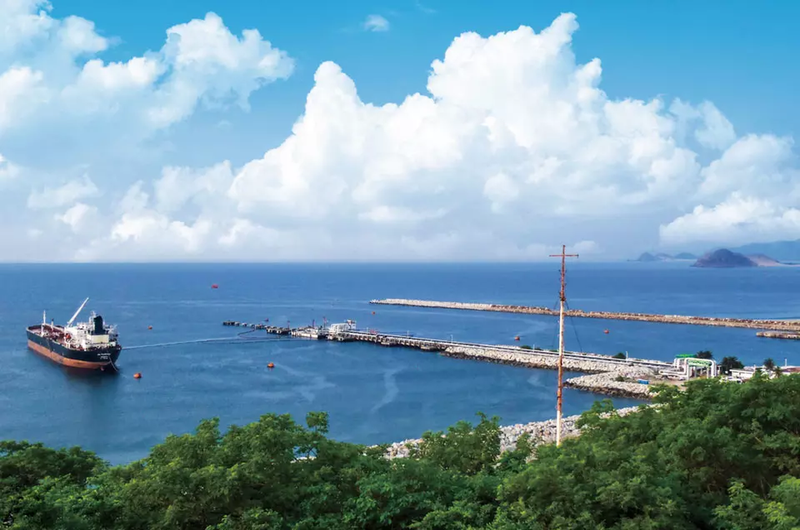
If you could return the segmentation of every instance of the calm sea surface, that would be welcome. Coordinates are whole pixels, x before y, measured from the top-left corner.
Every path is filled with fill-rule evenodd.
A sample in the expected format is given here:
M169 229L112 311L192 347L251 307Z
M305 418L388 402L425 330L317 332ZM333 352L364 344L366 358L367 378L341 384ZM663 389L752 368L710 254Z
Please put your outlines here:
M87 295L91 299L81 320L93 309L118 326L124 347L235 336L238 330L220 326L227 319L301 325L326 318L333 323L355 318L360 328L470 341L513 345L516 334L524 344L556 348L558 323L552 317L369 306L369 299L393 297L555 306L558 299L559 263L546 264L326 265L185 264L143 265L0 265L0 439L25 439L55 446L80 445L117 464L140 458L169 434L191 432L202 418L219 417L223 425L249 423L269 412L290 413L301 422L307 411L329 411L332 437L364 444L397 441L446 427L461 419L474 420L477 411L500 416L503 424L554 418L556 372L445 358L432 353L365 345L293 340L196 344L122 350L119 375L73 373L26 350L25 326L40 322L42 311L64 324ZM682 264L598 263L570 263L567 289L570 306L579 309L766 318L800 318L800 270L787 268L716 270L694 269ZM611 354L627 350L631 356L670 360L677 354L710 348L717 358L733 354L749 364L771 357L779 364L800 364L800 342L760 339L750 330L576 319L567 322L567 348ZM565 414L585 411L598 396L569 389L565 391ZM617 407L637 403L619 398Z

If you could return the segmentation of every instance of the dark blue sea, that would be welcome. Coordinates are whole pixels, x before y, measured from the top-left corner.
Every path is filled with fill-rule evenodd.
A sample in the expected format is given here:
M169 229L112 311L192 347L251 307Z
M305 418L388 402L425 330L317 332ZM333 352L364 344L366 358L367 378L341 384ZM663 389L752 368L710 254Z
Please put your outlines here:
M219 417L223 426L249 423L270 412L289 413L301 422L308 411L328 411L333 438L367 444L397 441L445 428L461 419L473 421L477 411L500 416L503 424L549 419L555 416L556 372L445 358L433 353L360 344L301 340L241 341L223 344L203 343L123 350L119 375L75 373L26 350L25 326L40 322L43 310L63 325L87 295L90 299L82 319L93 309L117 325L124 347L235 336L239 330L220 325L226 319L296 325L353 319L363 329L511 345L518 334L522 344L556 348L558 323L553 317L375 306L368 305L369 299L389 297L557 306L559 283L558 262L539 264L134 264L0 265L0 439L27 439L58 447L80 445L117 464L140 458L168 435L193 431L200 419ZM586 263L570 263L567 290L569 305L579 309L764 318L800 318L800 269L786 268L715 270L691 268L684 264ZM800 342L757 338L751 330L576 319L567 322L567 349L670 360L677 354L709 349L718 358L733 354L749 364L771 357L779 364L800 364ZM597 395L566 389L565 414L588 410ZM633 400L617 399L618 407L634 404Z

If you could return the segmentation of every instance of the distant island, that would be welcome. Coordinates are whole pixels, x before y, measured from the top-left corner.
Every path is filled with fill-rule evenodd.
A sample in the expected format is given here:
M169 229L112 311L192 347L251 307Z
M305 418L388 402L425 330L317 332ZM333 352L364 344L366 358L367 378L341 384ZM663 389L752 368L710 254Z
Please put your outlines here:
M699 258L691 267L710 268L734 268L757 267L794 266L793 264L783 263L763 254L756 254L746 255L726 249L719 249L708 253Z
M655 253L645 252L636 259L630 261L645 262L657 262L664 261L687 260L696 260L698 257L690 253L684 252L673 255L662 253Z
M748 256L760 254L770 256L782 262L789 262L800 261L800 239L792 241L778 241L766 243L754 243L745 245L738 247L731 247L730 250Z

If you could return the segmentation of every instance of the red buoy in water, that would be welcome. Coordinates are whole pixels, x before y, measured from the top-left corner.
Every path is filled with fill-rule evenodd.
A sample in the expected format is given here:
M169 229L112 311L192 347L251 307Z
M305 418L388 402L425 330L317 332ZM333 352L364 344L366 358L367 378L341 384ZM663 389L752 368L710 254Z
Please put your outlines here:
M148 330L152 330L154 328L152 326L148 326Z
M513 340L518 341L520 340L520 337L519 336L515 336L515 339Z
M142 376L141 373L138 372L133 375L133 377L136 379L141 379Z
M271 362L266 366L270 369L273 369L275 365L273 365L275 364Z
M218 284L212 284L212 289L218 289L219 285L218 287Z
M607 329L605 329L604 332L605 334L609 334L609 330Z
M372 311L372 315L375 315L376 314L375 311Z

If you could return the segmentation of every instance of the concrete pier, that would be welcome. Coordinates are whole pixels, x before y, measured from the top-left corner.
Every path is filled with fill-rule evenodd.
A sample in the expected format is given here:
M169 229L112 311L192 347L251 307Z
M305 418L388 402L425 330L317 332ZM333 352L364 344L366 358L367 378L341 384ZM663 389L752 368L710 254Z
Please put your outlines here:
M338 328L334 325L320 333L304 333L305 328L292 329L231 321L224 321L223 325L263 330L267 333L306 338L334 340L340 342L365 342L388 347L402 347L434 352L453 358L468 359L542 369L557 369L559 354L553 351L516 346L494 345L397 335ZM594 353L565 351L563 366L566 371L608 375L608 377L589 378L585 376L566 380L564 385L598 393L647 399L650 393L650 386L635 381L641 380L661 380L660 374L674 369L672 364L660 361L634 358L621 359Z
M710 326L796 332L800 332L800 321L786 320L743 319L737 318L690 316L619 312L567 310L564 316L613 320L636 321L675 324ZM371 304L464 310L501 312L553 316L559 316L559 311L544 307L438 301L399 299L370 300Z

